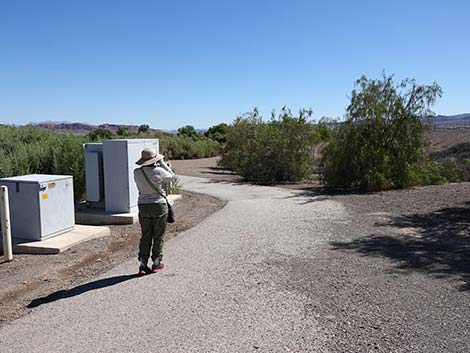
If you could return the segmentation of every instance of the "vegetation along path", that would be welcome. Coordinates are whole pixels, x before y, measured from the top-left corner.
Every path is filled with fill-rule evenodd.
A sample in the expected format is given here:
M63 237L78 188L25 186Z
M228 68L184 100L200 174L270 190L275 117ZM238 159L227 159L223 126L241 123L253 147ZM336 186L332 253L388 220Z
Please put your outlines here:
M452 210L400 216L389 210L408 212L410 197L426 200L425 204L440 208L439 187L429 192L437 197L428 201L426 187L405 193L393 192L387 194L327 196L298 191L185 176L181 178L186 190L212 195L227 201L226 206L195 227L168 241L165 248L166 269L160 273L143 277L135 277L135 261L126 262L90 283L34 300L30 305L36 308L29 314L0 329L0 344L3 352L251 352L370 352L463 352L470 350L469 327L468 253L469 247L466 235L459 234L468 230L468 203ZM453 202L470 192L469 184L446 186L445 194L452 193ZM452 215L452 225L428 220ZM432 237L436 232L446 240L445 247Z

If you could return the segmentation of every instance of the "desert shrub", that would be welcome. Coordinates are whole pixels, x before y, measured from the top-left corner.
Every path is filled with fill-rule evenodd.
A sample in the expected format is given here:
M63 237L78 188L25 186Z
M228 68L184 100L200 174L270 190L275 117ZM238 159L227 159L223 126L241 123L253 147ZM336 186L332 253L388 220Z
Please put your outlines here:
M0 125L0 178L31 174L45 174L72 175L74 179L74 197L76 201L83 200L85 193L85 173L83 143L119 137L118 135L114 135L108 130L98 129L86 136L78 136L52 132L34 127L16 127ZM138 137L160 138L161 149L170 159L185 158L200 158L216 156L220 151L220 144L210 139L203 137L197 141L191 138L168 134L156 135L152 132L144 129Z
M74 179L74 192L75 200L83 200L86 189L85 180L85 169L83 145L83 139L72 135L59 135L57 138L59 143L54 145L53 148L52 174L65 175L73 175Z
M338 123L336 119L331 118L327 117L322 117L315 126L318 132L321 141L324 142L329 141L333 135L334 129Z
M437 162L429 160L426 155L420 163L413 164L410 168L409 174L410 180L410 185L419 185L442 184L448 182L443 173L443 169L441 164Z
M180 194L181 192L181 188L182 186L180 178L177 176L175 176L175 179L171 182L169 182L166 186L166 190L167 194L171 195L172 194Z
M226 123L220 123L209 128L206 134L207 137L221 144L224 144L225 142L228 126Z
M7 155L1 151L0 152L0 177L12 176L13 174L13 170L11 162Z
M234 122L227 128L226 140L220 163L225 167L234 171L249 181L265 183L288 181L296 181L309 178L313 172L314 146L319 142L319 136L313 125L308 119L313 113L309 110L301 110L298 116L294 116L289 109L283 108L277 118L273 112L271 121L265 122L256 108L252 112L236 118Z
M190 138L195 140L199 138L199 135L193 126L189 125L187 125L178 129L177 135L181 137L185 137Z
M32 127L24 127L20 128L7 126L0 126L0 177L7 177L30 174L55 174L72 175L74 178L74 196L76 201L82 200L85 192L84 159L82 144L85 142L86 138L71 135L59 134L50 132Z
M160 152L170 159L182 159L205 158L217 156L220 152L221 148L220 144L203 136L197 139L193 139L192 137L180 135L162 134L157 134L156 136L160 141Z
M113 133L113 132L107 129L98 128L88 134L88 140L91 142L96 142L96 141L112 139L114 134Z
M470 159L466 158L462 160L462 168L464 172L465 177L464 177L463 181L470 181Z
M141 124L138 129L138 133L140 134L141 133L146 133L150 131L150 126L147 124Z
M449 182L455 182L470 181L470 143L466 142L454 145L446 149L430 153L430 158L441 165L442 169L442 174Z
M460 160L455 157L450 157L440 162L442 172L441 173L446 180L450 182L455 182L470 181L470 159L464 159Z
M127 126L121 126L117 129L116 133L118 136L123 137L128 137L132 134Z
M352 91L351 102L346 111L346 121L335 128L332 138L323 150L321 174L323 182L329 187L368 190L379 190L405 187L439 181L437 166L429 163L424 150L426 143L424 133L427 127L424 120L432 114L430 108L442 93L441 88L435 83L429 86L419 85L412 79L407 79L395 86L392 76L388 77L384 74L382 80L370 80L364 77L356 81L356 88ZM427 177L427 173L433 174Z

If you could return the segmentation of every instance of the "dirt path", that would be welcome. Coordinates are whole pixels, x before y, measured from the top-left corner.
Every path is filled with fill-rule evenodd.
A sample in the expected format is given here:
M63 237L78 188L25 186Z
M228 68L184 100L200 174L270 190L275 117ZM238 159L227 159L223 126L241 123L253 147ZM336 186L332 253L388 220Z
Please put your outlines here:
M209 180L181 178L190 190L230 200L226 207L199 226L170 241L171 265L163 276L135 280L127 275L134 267L133 261L115 260L121 265L85 285L69 282L70 291L37 298L40 307L30 317L14 323L4 334L27 326L37 347L18 342L19 351L45 352L58 345L71 352L90 349L99 342L102 350L139 351L157 342L164 342L165 352L178 351L254 351L385 352L470 352L470 183L451 184L368 194L322 195L317 192L258 187L233 182L233 176L226 177L216 166L216 159L174 162L178 173L205 176L214 170L216 177ZM137 327L142 320L153 324L143 328L145 334L137 337L129 333L129 327ZM53 334L33 323L46 320L55 330ZM151 312L144 306L153 295L156 295ZM110 311L105 317L93 313L97 309ZM108 322L113 322L112 331L106 329ZM101 267L103 261L93 261ZM8 335L10 343L16 340ZM60 331L67 326L66 334Z
M217 180L236 181L241 179L237 175L217 165L221 157L214 157L212 158L199 159L189 160L176 160L172 161L172 167L177 174L198 177L207 178Z
M303 258L285 263L290 273L288 284L311 299L306 315L317 315L319 323L327 332L327 348L333 352L345 351L350 352L466 352L470 350L470 183L455 183L402 190L364 194L320 195L317 190L304 191L301 196L307 198L306 204L329 200L335 201L342 205L349 216L343 222L330 227L330 240L321 245L321 255L315 260ZM318 222L313 215L310 220L314 225Z
M328 201L302 206L302 197L297 199L292 191L274 188L196 178L184 177L182 181L186 190L210 195L227 201L226 206L195 227L168 241L166 245L166 270L158 274L138 278L128 274L135 270L135 261L129 260L90 283L37 299L33 303L36 307L32 313L0 329L0 336L6 352L50 352L58 349L71 353L87 351L118 352L145 352L151 350L155 352L248 352L258 350L268 352L290 351L307 352L325 352L323 343L325 334L314 315L306 315L305 309L311 301L305 294L298 292L288 285L290 277L287 265L293 260L303 256L314 259L319 245L328 239L330 223L343 217L341 204ZM20 327L28 332L30 338L27 342L13 335ZM312 216L322 220L315 225L305 221Z
M135 257L140 235L139 224L126 226L112 226L110 236L90 241L79 245L70 250L58 255L15 255L13 262L0 264L0 276L2 285L0 287L0 326L31 311L26 306L36 298L44 296L59 290L66 290L88 281L122 263ZM211 214L223 207L224 203L210 196L193 193L183 192L183 199L176 204L175 209L177 220L175 224L168 225L166 236L167 240L175 236L179 233L193 227Z

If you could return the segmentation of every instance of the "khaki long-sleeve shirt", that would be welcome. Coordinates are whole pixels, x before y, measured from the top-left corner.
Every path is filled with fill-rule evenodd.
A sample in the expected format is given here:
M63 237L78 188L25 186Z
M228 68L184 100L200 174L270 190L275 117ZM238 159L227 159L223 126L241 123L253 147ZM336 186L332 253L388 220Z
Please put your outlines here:
M164 203L167 201L151 187L143 175L142 168L136 168L134 171L134 178L139 192L138 203L141 204ZM174 180L175 176L173 172L167 167L165 168L157 164L157 166L147 166L143 167L147 175L162 194L166 196L165 188L165 184L169 182Z

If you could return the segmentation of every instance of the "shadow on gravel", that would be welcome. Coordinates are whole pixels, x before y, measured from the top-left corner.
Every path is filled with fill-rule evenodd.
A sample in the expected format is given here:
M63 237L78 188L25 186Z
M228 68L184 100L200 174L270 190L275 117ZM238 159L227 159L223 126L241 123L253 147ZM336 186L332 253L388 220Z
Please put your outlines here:
M107 278L84 284L73 288L68 290L61 290L53 293L45 297L39 298L32 300L30 304L27 305L27 308L35 308L41 305L53 302L62 299L70 298L90 291L98 289L115 285L141 276L137 274L130 275L124 275Z
M222 175L233 177L235 177L238 176L234 173L222 167L206 167L200 172L203 174Z
M465 206L457 208L446 208L423 214L416 214L394 217L390 221L375 224L382 227L387 226L393 228L395 235L373 235L366 238L356 239L350 242L332 242L331 244L335 250L352 250L367 256L386 257L396 262L398 269L405 271L423 271L437 278L445 278L452 277L465 282L458 288L463 291L470 291L470 201Z
M302 199L301 205L303 205L321 201L329 200L336 196L361 195L370 195L381 192L367 192L344 190L335 190L327 189L319 187L310 187L312 188L291 189L296 192L292 195L285 198L288 199L293 199L297 198Z
M216 184L235 185L242 185L244 184L251 185L240 180L234 179L233 180L229 179L208 179L203 183L210 184Z

